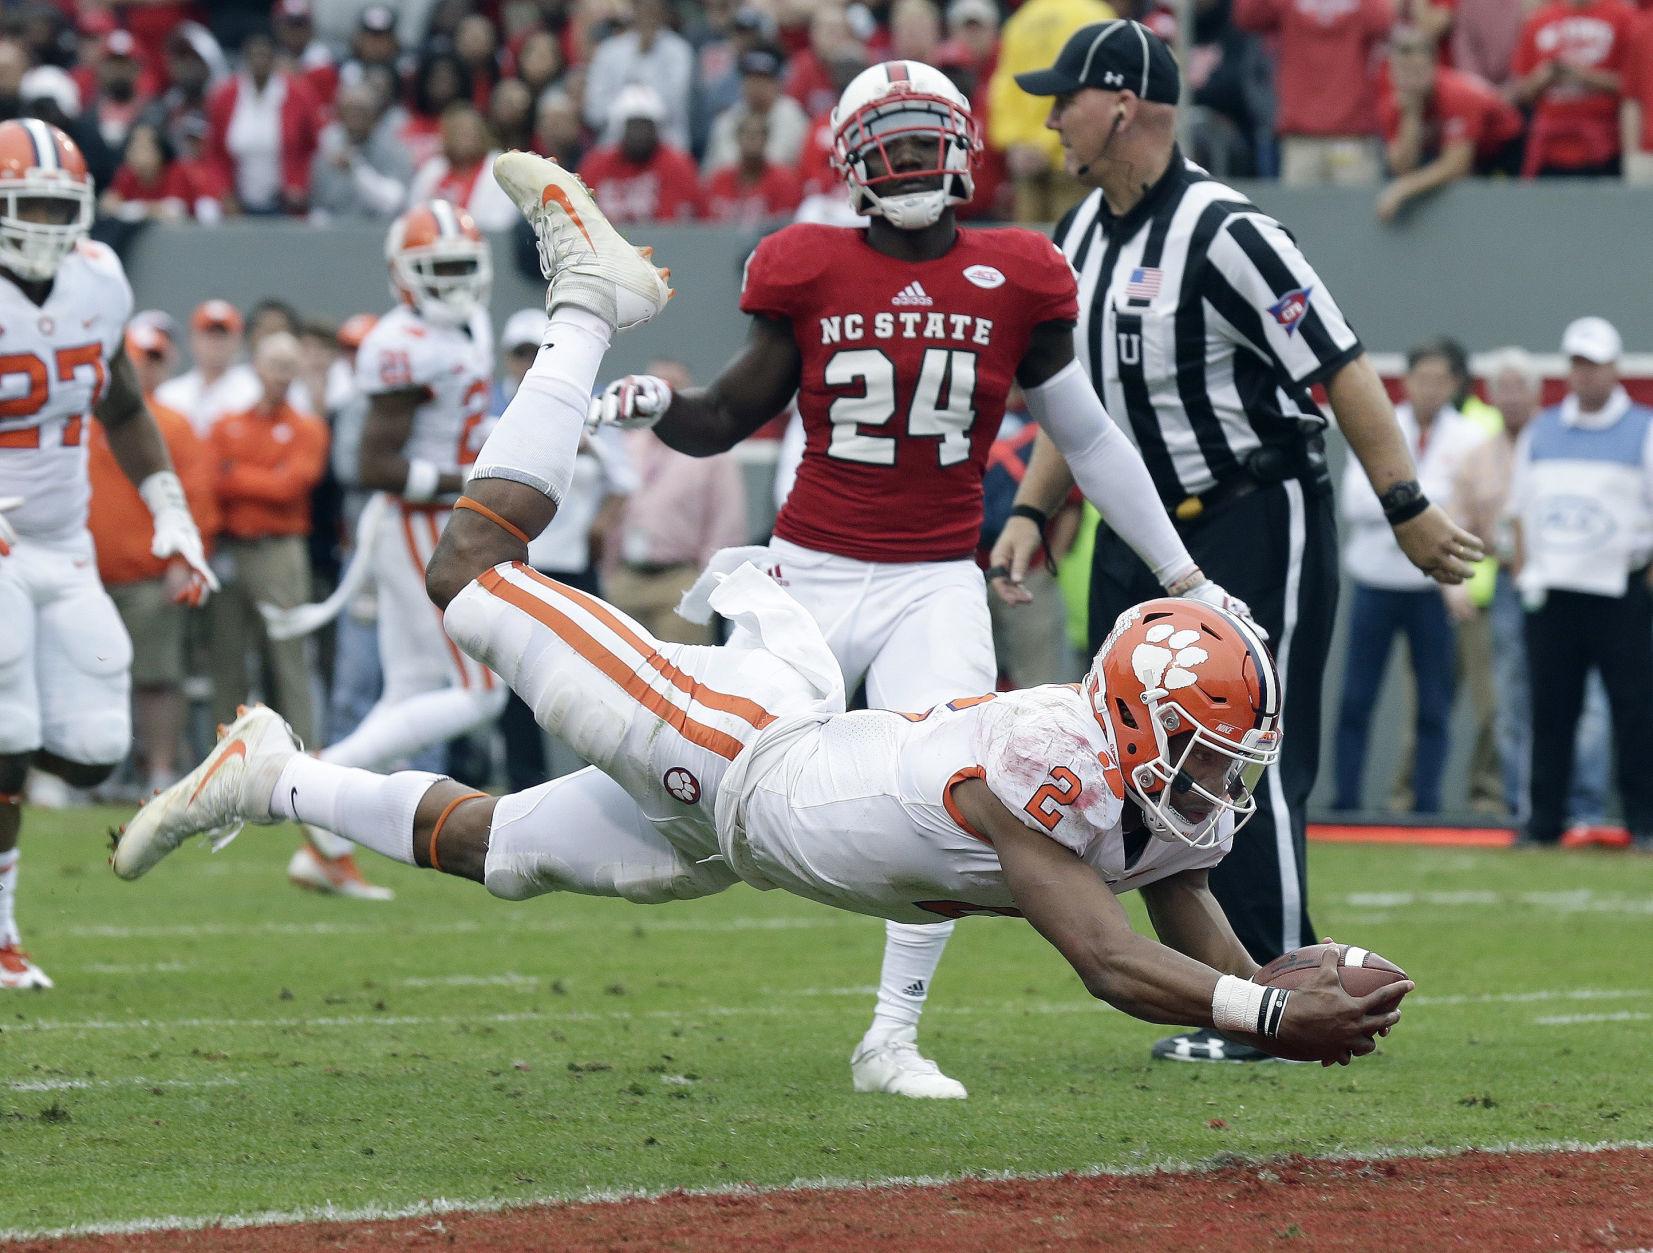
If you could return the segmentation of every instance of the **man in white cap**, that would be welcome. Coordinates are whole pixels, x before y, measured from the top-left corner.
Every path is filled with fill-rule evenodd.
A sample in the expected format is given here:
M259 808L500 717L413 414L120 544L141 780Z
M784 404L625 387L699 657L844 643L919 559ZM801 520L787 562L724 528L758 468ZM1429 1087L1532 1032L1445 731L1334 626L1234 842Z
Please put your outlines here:
M1653 409L1633 402L1618 378L1622 344L1618 331L1602 317L1582 317L1566 327L1561 348L1569 359L1569 395L1540 414L1518 439L1510 509L1515 525L1517 579L1525 604L1533 721L1530 817L1523 838L1527 843L1556 843L1565 827L1574 755L1574 735L1589 670L1598 669L1606 686L1611 712L1618 779L1627 827L1638 848L1653 851L1653 595L1648 586L1653 553Z
M623 224L693 219L705 216L704 196L696 164L686 152L663 139L667 129L667 110L660 95L650 86L635 84L621 90L609 109L610 124L619 141L594 148L581 163L578 172L610 219Z

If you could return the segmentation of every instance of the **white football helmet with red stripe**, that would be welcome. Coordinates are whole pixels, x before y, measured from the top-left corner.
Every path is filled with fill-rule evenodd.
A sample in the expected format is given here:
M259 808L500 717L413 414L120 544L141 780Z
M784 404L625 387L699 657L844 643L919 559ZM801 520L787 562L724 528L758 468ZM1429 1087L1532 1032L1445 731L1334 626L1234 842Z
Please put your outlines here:
M935 223L948 205L969 203L974 193L972 166L982 146L979 128L970 111L968 100L941 71L921 62L900 60L873 65L849 83L830 116L834 166L847 181L855 211L870 216L880 216L899 229L921 229ZM922 168L894 171L886 144L907 136L934 137L934 161ZM895 190L916 180L935 184L920 190ZM868 157L879 154L882 171L870 173Z
M93 183L79 147L58 128L33 117L0 122L0 266L26 280L47 281L93 225Z
M487 303L491 287L491 256L488 244L465 209L435 198L408 209L392 225L385 245L393 292L425 318L445 325L460 326Z
M1083 688L1113 748L1126 790L1155 834L1203 849L1217 846L1222 837L1221 818L1232 813L1237 830L1256 810L1253 792L1264 769L1278 759L1281 743L1281 686L1277 669L1255 627L1236 614L1187 598L1161 598L1142 603L1121 614L1095 658Z

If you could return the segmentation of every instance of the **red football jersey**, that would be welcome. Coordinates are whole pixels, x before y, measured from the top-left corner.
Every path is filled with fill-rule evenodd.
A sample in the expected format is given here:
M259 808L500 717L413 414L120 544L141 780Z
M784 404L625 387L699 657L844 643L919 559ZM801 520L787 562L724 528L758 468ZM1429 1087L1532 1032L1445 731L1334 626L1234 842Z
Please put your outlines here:
M999 430L1007 397L1036 325L1053 321L1075 323L1079 314L1072 267L1047 237L1022 228L962 229L947 255L924 263L893 259L871 248L860 229L797 224L764 238L747 263L741 309L790 321L802 361L798 403L807 441L794 486L775 523L776 536L809 548L867 561L910 562L969 558L975 550L983 513L982 482L988 451Z

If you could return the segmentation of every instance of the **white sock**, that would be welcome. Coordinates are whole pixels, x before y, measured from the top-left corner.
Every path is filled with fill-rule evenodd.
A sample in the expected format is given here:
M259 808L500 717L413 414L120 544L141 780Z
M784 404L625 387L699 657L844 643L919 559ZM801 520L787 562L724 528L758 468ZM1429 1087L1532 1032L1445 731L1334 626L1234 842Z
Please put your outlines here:
M19 943L20 939L15 923L14 904L16 894L20 851L15 848L0 854L0 946Z
M523 483L561 503L571 483L575 458L601 364L614 332L607 322L588 310L565 304L554 307L538 356L484 444L471 478L500 478Z
M285 765L271 797L271 813L315 825L405 864L414 864L412 837L414 817L420 800L432 785L443 780L443 776L426 772L406 771L386 776L332 764L298 753Z
M940 958L954 927L952 920L936 924L918 924L886 923L886 943L874 1018L867 1034L868 1038L884 1037L906 1028L916 1028Z

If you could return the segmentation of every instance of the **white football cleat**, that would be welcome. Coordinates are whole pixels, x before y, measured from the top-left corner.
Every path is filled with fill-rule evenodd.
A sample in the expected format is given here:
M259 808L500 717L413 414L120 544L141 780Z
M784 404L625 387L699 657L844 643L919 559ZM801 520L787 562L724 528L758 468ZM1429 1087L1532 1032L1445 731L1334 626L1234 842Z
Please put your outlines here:
M54 988L54 983L29 957L14 940L0 946L0 990L49 989Z
M963 1085L942 1073L936 1063L918 1053L916 1045L916 1028L905 1028L874 1042L864 1039L852 1054L851 1067L855 1092L877 1092L922 1099L966 1099L968 1094Z
M285 764L303 749L289 726L272 709L260 705L240 708L237 719L222 730L215 750L197 767L172 786L148 800L117 834L111 864L118 877L133 880L143 875L190 836L210 833L216 848L228 842L246 822L268 824L279 821L270 810L271 795Z
M386 901L395 899L392 889L370 883L361 872L353 856L347 853L337 858L325 858L306 842L296 850L287 867L288 880L297 887L322 893L363 900Z
M555 162L531 152L507 151L494 160L494 177L535 231L543 276L548 280L547 309L562 302L590 310L620 331L644 323L657 314L674 294L666 282L670 271L657 268L648 260L652 250L635 248L611 225L580 178Z

